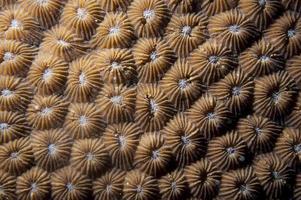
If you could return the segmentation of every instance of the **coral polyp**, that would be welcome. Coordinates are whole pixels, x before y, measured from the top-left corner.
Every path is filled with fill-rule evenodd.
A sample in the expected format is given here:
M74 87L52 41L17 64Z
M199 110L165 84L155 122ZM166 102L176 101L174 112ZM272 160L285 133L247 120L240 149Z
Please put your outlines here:
M5 171L4 170L0 170L0 183L1 187L0 198L3 199L12 200L16 199L15 188L16 190L16 178Z
M252 20L258 28L261 31L267 28L278 15L281 12L282 8L281 2L276 0L247 0L240 0L238 6L244 14Z
M129 47L132 43L133 38L134 40L134 30L128 19L126 14L120 13L108 13L100 24L96 30L96 32L91 40L91 46L94 48L124 48Z
M273 198L283 198L283 196L286 192L290 192L290 186L293 180L293 172L292 170L285 161L280 159L279 157L272 153L270 153L258 157L254 165L254 169L257 177L263 189L266 196L266 198L272 199Z
M252 76L257 77L270 74L277 71L282 70L285 66L285 60L283 55L278 51L276 49L272 42L270 43L264 40L260 40L262 41L257 42L254 44L249 48L242 53L240 54L239 61L240 67L244 72L248 73Z
M21 78L17 78L13 76L2 76L0 74L0 110L15 111L24 111L30 102L33 95L32 89L31 88L29 84Z
M49 54L41 54L36 57L31 66L27 76L30 83L37 89L37 93L43 95L50 95L57 92L58 93L62 90L66 82L68 73L68 63L61 59L57 57L53 56Z
M175 111L173 106L166 95L161 91L159 87L152 85L145 84L141 85L137 88L136 107L135 119L142 129L146 131L157 131L163 128L166 122L171 118Z
M178 114L166 125L162 131L165 137L166 144L170 149L176 160L179 166L183 167L188 164L195 161L203 155L206 149L206 145L207 141L206 141L204 136L198 128L188 120L186 116L182 114Z
M215 138L210 141L208 145L207 156L209 160L210 160L217 166L222 170L227 171L231 169L236 169L243 166L248 160L248 158L247 145L237 132L230 132L220 137Z
M56 24L60 15L61 10L65 4L65 0L18 0L19 4L20 2L20 7L24 9L25 10L29 11L29 15L30 15L36 19L43 28L47 29Z
M301 23L300 13L290 12L292 11L286 11L282 16L277 19L274 23L269 26L264 35L265 38L269 41L275 46L277 50L284 54L285 58L288 58L299 53L300 53L301 33L300 29Z
M292 110L290 109L294 104L297 93L297 89L296 84L292 78L285 72L281 71L281 72L274 73L270 75L264 76L259 79L258 78L255 82L254 97L254 101L253 108L256 113L263 116L270 118L274 120L281 120Z
M142 136L136 151L135 156L134 164L137 168L146 173L156 177L161 175L165 172L168 167L171 160L171 149L166 145L164 137L161 134L157 133L147 133Z
M22 9L20 8L16 5L13 5L1 11L0 9L0 39L12 40L16 40L22 42L30 44L37 44L41 41L42 35L42 31L40 26L38 22L26 12Z
M135 62L134 61L133 56L130 50L122 49L109 49L107 50L103 50L98 53L95 54L94 60L96 64L100 71L100 73L105 83L122 84L130 84L131 81L135 80L137 75Z
M102 140L97 138L93 139L86 139L76 140L73 145L72 149L70 162L71 166L79 170L90 177L95 177L99 176L102 172L104 172L109 165L109 157L106 149Z
M185 14L187 15L178 16L176 15L172 17L166 29L165 36L167 41L179 57L184 57L188 56L191 51L206 40L206 26L208 22L206 17L200 14Z
M61 58L68 62L72 61L73 60L79 56L85 54L86 49L87 51L87 46L84 42L84 40L70 29L62 25L58 25L53 27L49 30L45 32L43 40L40 46L40 51L43 52L50 53L53 55Z
M86 175L82 174L73 168L69 167L65 167L56 171L52 174L51 181L52 193L51 195L52 199L57 200L65 199L76 200L84 200L88 198L91 191L92 185L91 181Z
M25 76L31 64L34 59L37 49L29 45L19 42L11 40L0 40L0 74L2 75L19 76Z
M156 200L158 197L159 190L157 181L155 178L137 170L133 170L129 172L128 172L125 178L123 190L123 198L126 199L141 199Z
M211 199L215 197L220 185L221 173L209 160L202 158L202 159L192 164L187 166L185 169L185 175L190 191L192 197L207 199Z
M103 116L107 123L111 123L130 122L134 120L135 107L136 103L136 88L134 87L128 87L123 85L105 84L104 86L97 97L97 98L95 102L101 111Z
M55 95L48 96L36 95L33 99L31 103L28 107L26 115L29 123L33 128L43 130L48 129L55 128L63 123L66 114L68 109L68 102L65 101L62 97Z
M52 130L36 131L33 132L30 139L35 159L36 165L50 172L54 171L59 168L67 164L69 160L70 155L73 141L71 137L62 129L50 129Z
M292 162L293 166L296 163L297 167L301 166L301 131L298 129L289 128L285 128L282 133L282 134L277 141L276 145L275 146L275 153L280 156L280 158L287 161L288 162Z
M133 168L135 152L139 143L139 138L142 132L136 124L132 123L121 123L117 124L113 124L108 126L105 131L103 135L103 141L107 149L113 163L113 165L121 169L129 169Z
M100 88L102 85L100 73L98 68L97 68L89 57L82 57L78 59L77 59L70 64L69 69L69 74L67 78L66 88L65 91L65 95L70 101L75 102L82 102L80 103L92 101L91 100L96 97L97 92Z
M200 129L205 135L205 137L209 139L216 136L222 132L223 132L226 127L227 129L228 124L231 119L231 116L230 112L226 106L223 102L217 100L217 99L210 95L204 95L195 102L186 112L188 119Z
M178 200L183 199L187 193L187 189L188 185L187 185L183 170L177 170L179 171L174 171L160 178L158 181L159 186L160 190L160 194L161 194L163 199L165 199L172 200L170 199Z
M122 198L122 193L123 185L126 173L127 172L117 169L111 169L113 170L107 172L103 175L94 181L93 182L93 195L95 200L105 200L118 199Z
M44 170L37 167L34 167L17 178L16 185L16 192L18 199L22 200L33 199L44 199L48 197L49 197L51 187L50 184L50 175L45 171Z
M60 23L66 25L69 29L74 29L77 33L79 35L86 40L89 40L93 34L94 34L99 22L103 20L104 14L103 10L98 6L97 0L71 0L65 5L60 21Z
M85 103L72 103L71 105L70 103L69 111L66 116L64 123L65 130L75 139L91 138L96 137L101 134L104 130L105 126L105 122L102 118L102 114L93 104Z
M214 16L209 19L208 29L210 36L219 40L224 41L224 45L230 48L236 52L240 52L245 49L250 44L252 40L253 42L259 34L254 23L246 16L239 11L235 9L227 11Z
M21 138L4 144L0 146L0 167L11 174L17 176L21 174L27 170L28 169L30 169L33 164L34 159L30 141L29 137L25 137L27 138Z
M30 133L31 129L27 122L25 118L22 114L15 112L4 111L0 111L0 144L6 143L14 140L19 138L28 136Z
M245 113L252 103L253 99L253 96L254 84L253 80L240 70L235 70L229 74L223 79L211 85L209 89L209 92L219 100L224 101L229 110L235 115L241 115Z
M248 148L252 153L257 154L266 153L272 151L275 143L277 139L281 133L281 127L271 120L267 118L261 116L255 115L250 115L245 118L241 118L238 122L237 129L237 131L242 138L246 143L248 147Z
M129 19L129 20L134 28L135 32L138 37L158 37L162 35L162 27L166 26L170 16L169 10L163 0L133 0L133 1L129 7L127 12Z
M201 86L200 81L199 83L200 78L196 72L191 68L186 60L179 59L166 73L163 77L159 84L163 91L168 95L170 100L172 101L176 108L180 110L184 110L190 107L194 101L198 98L201 92Z
M154 82L160 80L164 74L169 68L175 60L175 56L172 50L168 44L164 40L157 38L140 38L137 42L133 47L133 54L137 67L139 81L145 83Z
M220 191L219 197L226 199L237 199L246 200L259 199L261 196L261 186L255 174L253 169L250 167L246 168L245 168L233 171L227 173L222 176Z
M237 66L237 58L231 50L215 40L209 41L200 46L192 52L188 59L188 63L191 67L199 76L202 84L206 86L210 85L212 83L217 81L225 76Z

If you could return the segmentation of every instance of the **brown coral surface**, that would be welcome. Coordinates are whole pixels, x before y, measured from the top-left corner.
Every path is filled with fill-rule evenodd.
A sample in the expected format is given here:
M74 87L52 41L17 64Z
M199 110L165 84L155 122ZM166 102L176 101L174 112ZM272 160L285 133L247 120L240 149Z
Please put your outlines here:
M301 0L0 0L0 200L203 200L301 200Z

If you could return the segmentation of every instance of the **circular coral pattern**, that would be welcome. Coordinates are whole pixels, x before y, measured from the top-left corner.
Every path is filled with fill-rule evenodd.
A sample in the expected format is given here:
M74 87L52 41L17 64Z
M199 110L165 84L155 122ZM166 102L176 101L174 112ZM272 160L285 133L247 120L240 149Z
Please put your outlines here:
M300 185L301 149L301 39L301 0L0 0L0 200L162 200L222 200L301 199Z

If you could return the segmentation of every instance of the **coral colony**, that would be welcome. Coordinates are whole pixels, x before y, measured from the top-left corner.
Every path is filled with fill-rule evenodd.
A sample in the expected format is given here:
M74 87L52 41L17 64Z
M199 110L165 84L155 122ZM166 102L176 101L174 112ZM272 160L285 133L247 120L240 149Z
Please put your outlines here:
M196 200L301 200L301 0L0 0L0 200Z

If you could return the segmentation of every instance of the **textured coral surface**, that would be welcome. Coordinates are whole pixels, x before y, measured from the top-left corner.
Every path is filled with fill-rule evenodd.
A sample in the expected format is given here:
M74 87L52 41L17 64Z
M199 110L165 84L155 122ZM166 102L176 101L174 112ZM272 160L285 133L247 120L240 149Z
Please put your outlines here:
M192 200L301 200L301 0L0 0L0 200Z

